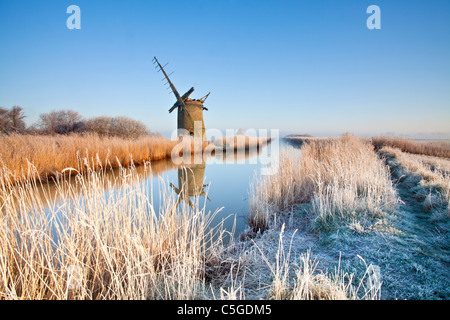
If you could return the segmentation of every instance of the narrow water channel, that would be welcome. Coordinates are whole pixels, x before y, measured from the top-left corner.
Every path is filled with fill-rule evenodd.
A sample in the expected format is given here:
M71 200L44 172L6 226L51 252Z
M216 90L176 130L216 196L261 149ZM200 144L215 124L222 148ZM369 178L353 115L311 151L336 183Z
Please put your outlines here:
M135 182L144 186L139 190L147 190L151 194L146 195L151 201L155 212L164 212L160 208L169 191L179 202L189 205L197 205L208 213L212 214L219 210L209 226L214 227L223 221L224 231L233 232L234 237L238 237L248 226L249 199L250 186L253 180L276 170L281 146L278 140L273 140L272 142L256 150L244 150L229 152L219 155L210 156L199 161L192 159L191 163L176 164L170 159L155 161L150 164L151 170L144 166L136 166L136 172L139 179ZM42 205L35 209L48 211L41 206L52 206L51 212L58 214L61 203L66 203L67 199L63 198L61 190L70 187L72 191L71 201L83 201L81 187L75 176L64 178L63 182L56 184L51 181L35 187L36 197ZM108 180L119 181L114 179L118 174L118 169L105 170L101 173L103 184L102 189L107 194L107 198L120 190L121 186L115 183L108 184ZM30 205L28 209L22 207L22 211L28 211L33 212L36 200L28 201ZM78 200L76 195L80 192Z
M280 145L278 141L274 141L263 148L252 151L244 150L210 157L201 163L177 166L173 164L171 159L162 160L152 164L153 173L149 175L143 183L151 184L152 195L154 208L158 212L159 206L161 185L169 186L172 192L176 193L181 201L191 205L198 203L201 207L205 206L206 212L214 212L221 209L212 222L212 226L224 220L224 229L231 232L235 228L234 236L238 236L247 226L249 204L248 200L251 181L273 166L278 158Z
M155 212L161 212L160 207L169 191L181 203L199 206L212 214L219 210L209 226L214 227L223 221L223 228L237 237L244 231L248 224L249 198L250 185L253 180L276 169L281 146L277 139L263 147L253 150L244 150L229 152L219 155L214 155L201 160L191 159L190 163L175 164L171 158L152 162L150 166L151 170L144 166L137 166L136 171L140 179L135 183L143 184L142 190L148 190L151 201ZM76 194L81 190L75 176L64 178L63 183L56 184L50 181L35 189L44 206L50 205L53 211L58 212L59 203L67 201L61 197L61 188L67 188L66 182L71 185L76 199ZM118 176L118 169L102 171L104 183L103 190L108 194L117 192L120 184L112 184L114 189L108 188L108 180L114 180L114 176ZM84 201L81 197L81 191L79 201ZM33 211L32 206L28 210ZM29 201L31 206L33 201Z

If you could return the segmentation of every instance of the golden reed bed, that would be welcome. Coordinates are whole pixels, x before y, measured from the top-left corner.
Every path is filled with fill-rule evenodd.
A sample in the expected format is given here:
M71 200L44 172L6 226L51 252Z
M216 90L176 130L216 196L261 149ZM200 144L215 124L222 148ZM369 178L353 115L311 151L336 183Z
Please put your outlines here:
M51 176L67 168L75 168L82 172L84 166L79 159L84 158L90 159L94 170L102 166L106 167L109 165L114 167L120 163L123 167L131 163L131 159L136 164L146 161L157 160L170 157L170 152L177 142L156 136L144 137L132 140L115 137L100 137L94 134L82 135L73 134L73 135L38 136L28 135L13 135L0 137L0 158L2 170L8 170L8 175L12 180L23 179L29 177L29 163L33 164L40 178Z
M73 168L80 172L86 172L87 163L81 163L80 159L89 160L88 167L96 170L107 167L127 166L132 163L136 165L149 161L153 161L170 158L173 149L179 142L159 136L146 136L135 139L127 139L116 137L101 137L95 134L47 135L14 135L0 136L0 167L3 171L4 183L13 183L31 178L37 174L41 178L51 177L67 168ZM271 139L245 137L242 143L237 143L232 147L249 149L253 144L259 146ZM218 147L226 151L229 141L223 142L218 145L203 141L201 151L208 150L210 154ZM196 148L190 147L191 152L195 152ZM230 141L241 141L241 139L231 139ZM30 163L34 168L30 173Z

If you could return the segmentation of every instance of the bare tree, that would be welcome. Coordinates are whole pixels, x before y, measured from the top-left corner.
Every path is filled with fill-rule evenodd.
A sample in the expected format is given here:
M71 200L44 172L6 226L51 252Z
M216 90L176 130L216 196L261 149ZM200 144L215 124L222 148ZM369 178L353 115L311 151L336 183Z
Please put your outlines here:
M61 111L54 111L47 113L40 114L39 121L28 129L29 134L65 134L73 132L81 133L88 132L96 133L100 136L115 136L130 139L151 135L158 135L151 132L143 122L122 116L115 117L101 116L92 118L88 120L83 120L80 114L72 110L63 110Z
M23 119L26 117L23 112L23 108L19 106L13 106L9 112L9 116L11 125L11 131L17 133L24 133L26 129L26 125Z
M113 118L112 126L111 130L113 135L118 136L125 138L137 138L141 136L148 135L150 133L148 129L144 123L140 121L126 117L121 116Z
M19 133L24 133L26 129L26 125L23 120L26 116L24 115L23 110L20 106L13 106L10 110L0 107L0 133L4 134Z
M88 120L85 124L85 131L95 133L101 136L109 136L110 134L111 123L113 118L104 116L98 116L100 117L95 117Z
M48 134L66 134L71 132L80 131L80 127L82 126L82 119L81 115L77 112L72 110L63 110L59 111L54 111L47 113L41 114L38 124L39 129Z
M3 134L9 134L10 132L11 125L10 123L9 112L7 109L0 107L0 133Z
M94 132L102 136L116 136L124 138L137 138L141 136L150 135L151 133L147 126L143 122L126 117L112 117L102 116L89 119L85 124L85 130L89 132Z

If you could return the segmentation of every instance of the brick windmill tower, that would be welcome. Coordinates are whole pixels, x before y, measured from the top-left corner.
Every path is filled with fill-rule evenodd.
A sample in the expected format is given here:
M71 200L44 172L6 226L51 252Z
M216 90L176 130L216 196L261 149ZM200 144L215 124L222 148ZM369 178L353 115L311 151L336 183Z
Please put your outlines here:
M176 109L178 113L177 120L177 128L187 130L191 136L202 137L202 141L206 139L205 132L205 127L203 117L203 110L209 110L203 106L203 105L210 93L200 99L190 99L189 97L195 89L193 87L184 94L181 97L165 71L164 68L167 64L163 68L155 56L153 62L156 66L157 69L163 73L166 81L175 96L177 100L173 106L169 110L169 114ZM198 133L194 131L198 129Z

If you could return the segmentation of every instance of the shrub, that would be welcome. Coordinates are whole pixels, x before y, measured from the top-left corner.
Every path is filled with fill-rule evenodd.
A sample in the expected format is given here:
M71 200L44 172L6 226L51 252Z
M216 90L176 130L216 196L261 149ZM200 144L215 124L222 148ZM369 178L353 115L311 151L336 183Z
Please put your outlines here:
M150 131L143 122L126 117L121 116L115 117L100 116L98 117L92 118L85 122L84 131L95 133L101 136L115 136L123 138L138 138L142 136L151 135Z
M72 110L62 110L60 111L53 111L49 113L45 113L41 114L37 126L41 133L48 134L67 134L73 132L82 131L83 124L81 115L77 112Z
M6 134L17 133L23 133L26 129L26 125L23 119L25 118L22 107L18 106L14 106L9 110L0 107L0 133Z

